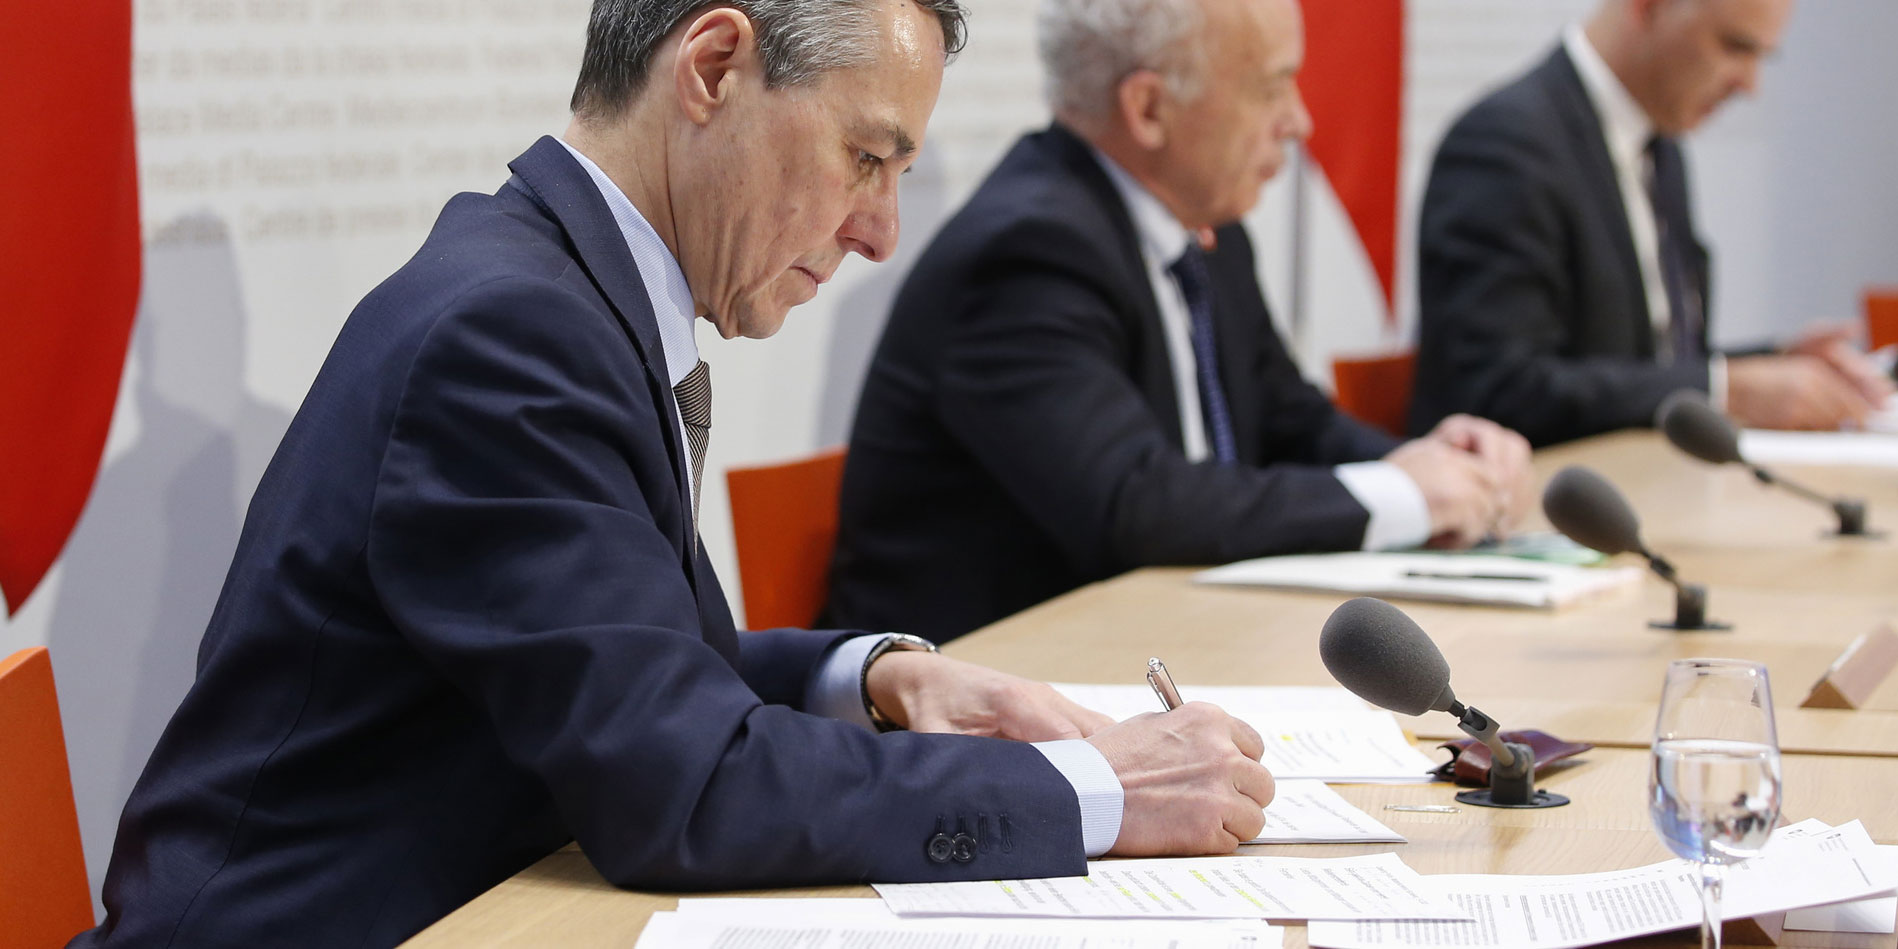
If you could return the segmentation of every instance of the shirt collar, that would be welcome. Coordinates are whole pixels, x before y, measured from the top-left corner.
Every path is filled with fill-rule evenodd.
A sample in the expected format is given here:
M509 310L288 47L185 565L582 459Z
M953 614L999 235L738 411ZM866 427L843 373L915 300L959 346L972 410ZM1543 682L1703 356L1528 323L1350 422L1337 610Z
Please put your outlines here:
M1128 211L1143 250L1160 262L1163 268L1172 265L1188 248L1192 235L1167 209L1164 204L1129 173L1100 150L1090 145L1090 149L1115 187Z
M1595 109L1611 154L1618 163L1635 168L1654 133L1652 121L1596 50L1579 24L1572 24L1564 31L1563 44Z
M628 246L652 306L665 351L669 385L676 387L697 364L699 357L693 330L695 309L689 288L678 262L650 224L619 188L594 162L562 140L562 145L588 173L601 193Z

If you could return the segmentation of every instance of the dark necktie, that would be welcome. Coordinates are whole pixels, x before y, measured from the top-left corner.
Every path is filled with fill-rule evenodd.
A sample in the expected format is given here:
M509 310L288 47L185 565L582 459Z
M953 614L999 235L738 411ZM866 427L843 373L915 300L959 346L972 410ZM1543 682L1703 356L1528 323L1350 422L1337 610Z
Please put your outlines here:
M1699 280L1691 265L1693 237L1685 177L1684 159L1677 143L1668 138L1657 136L1650 139L1646 149L1650 167L1646 185L1656 224L1659 264L1670 310L1669 337L1675 362L1704 361L1706 357L1703 344L1704 313Z
M673 389L686 434L689 452L691 484L692 516L692 537L690 543L695 550L705 451L709 440L711 393L708 364L702 360Z
M1180 286L1190 317L1190 337L1197 367L1198 388L1207 435L1214 457L1220 464L1233 464L1237 459L1235 438L1229 407L1220 381L1209 275L1203 252L1197 247L1189 245L1185 252L1169 268L1169 272Z

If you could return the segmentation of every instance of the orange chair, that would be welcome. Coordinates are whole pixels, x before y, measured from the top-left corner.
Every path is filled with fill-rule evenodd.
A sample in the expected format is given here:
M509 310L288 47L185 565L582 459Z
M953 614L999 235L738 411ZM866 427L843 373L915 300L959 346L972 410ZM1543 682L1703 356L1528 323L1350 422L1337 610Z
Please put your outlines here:
M1889 345L1898 344L1898 286L1868 287L1864 293L1864 306L1869 348L1876 349Z
M40 949L62 946L78 933L95 925L50 658L44 646L19 651L0 662L0 949Z
M1401 438L1406 433L1415 367L1415 351L1354 358L1335 358L1332 365L1335 387L1335 401L1341 411Z
M846 450L840 446L805 459L780 464L728 470L727 479L747 629L811 626L825 602L828 573L837 531L839 496Z

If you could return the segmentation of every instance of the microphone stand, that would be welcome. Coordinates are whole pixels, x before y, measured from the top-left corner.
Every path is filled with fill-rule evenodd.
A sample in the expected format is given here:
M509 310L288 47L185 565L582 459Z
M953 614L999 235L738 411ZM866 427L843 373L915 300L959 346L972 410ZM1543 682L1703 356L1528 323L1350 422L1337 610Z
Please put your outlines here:
M1479 806L1510 808L1542 808L1566 805L1571 801L1565 796L1535 789L1534 784L1535 753L1526 743L1503 742L1498 736L1499 727L1495 720L1476 709L1453 700L1447 711L1457 716L1460 729L1485 745L1492 752L1488 788L1458 792L1456 798L1459 802Z
M1731 624L1710 620L1706 616L1707 591L1704 585L1683 582L1670 562L1643 547L1636 551L1647 559L1652 570L1676 589L1676 616L1672 622L1653 620L1648 624L1653 628L1686 631L1701 630L1718 631L1732 629Z
M1760 466L1748 464L1748 468L1757 480L1764 485L1781 487L1799 496L1831 508L1838 520L1837 536L1880 538L1883 532L1868 530L1866 526L1866 503L1861 499L1841 497L1837 498L1828 497L1810 488L1777 475Z

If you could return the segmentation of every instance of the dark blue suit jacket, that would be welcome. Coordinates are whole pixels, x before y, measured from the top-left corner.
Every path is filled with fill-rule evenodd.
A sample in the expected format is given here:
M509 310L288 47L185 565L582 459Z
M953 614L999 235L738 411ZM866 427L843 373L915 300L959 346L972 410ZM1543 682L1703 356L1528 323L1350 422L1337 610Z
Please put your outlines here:
M1399 442L1344 415L1303 378L1272 325L1243 226L1221 228L1217 252L1209 254L1221 376L1230 405L1240 464L1190 463L1183 453L1173 370L1134 225L1116 189L1085 142L1058 124L1018 140L966 205L937 234L898 294L860 396L842 488L839 535L831 581L830 618L846 625L953 637L1090 582L1142 565L1219 563L1266 554L1357 548L1369 515L1332 472L1332 465L1381 457Z
M708 561L691 555L684 465L656 322L625 243L592 181L555 140L543 139L511 165L517 175L496 194L454 197L418 255L366 297L349 319L257 491L224 589L201 647L198 678L165 732L125 810L104 891L108 919L75 946L392 945L573 838L614 884L654 888L723 888L870 880L907 881L1071 874L1084 869L1074 791L1031 745L996 740L869 731L796 711L810 672L839 632L737 633ZM940 829L961 826L982 843L972 863L930 862L924 845Z
M1619 183L1596 110L1566 50L1559 47L1531 71L1480 100L1450 128L1436 152L1419 221L1419 339L1410 428L1420 434L1451 413L1464 412L1495 419L1539 447L1615 429L1651 424L1660 402L1679 388L1709 389L1707 361L1657 362L1647 297ZM1685 263L1703 301L1710 299L1708 252L1696 238ZM1685 190L1667 198L1687 207ZM1708 344L1703 322L1700 343Z

